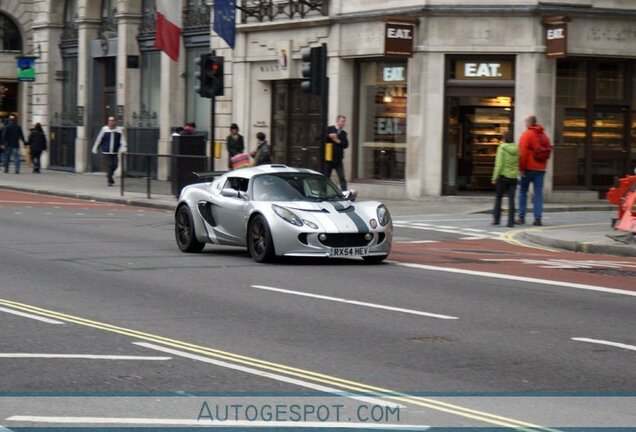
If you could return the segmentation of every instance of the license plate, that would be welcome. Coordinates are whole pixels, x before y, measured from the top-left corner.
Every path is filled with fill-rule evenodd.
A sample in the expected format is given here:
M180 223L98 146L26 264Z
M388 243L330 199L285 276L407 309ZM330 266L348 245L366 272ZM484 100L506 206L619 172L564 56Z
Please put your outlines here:
M332 257L343 257L364 256L368 256L368 247L339 247L337 248L331 248L330 255Z

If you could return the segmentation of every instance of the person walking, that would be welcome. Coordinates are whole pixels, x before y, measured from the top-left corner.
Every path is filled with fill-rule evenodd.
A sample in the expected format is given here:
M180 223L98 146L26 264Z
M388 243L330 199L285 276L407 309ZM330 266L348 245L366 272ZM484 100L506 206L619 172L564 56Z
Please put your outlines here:
M519 141L519 165L520 177L519 210L516 224L525 224L525 218L527 207L527 196L530 184L533 184L533 207L534 221L533 225L538 226L542 226L543 192L544 178L548 160L550 156L551 146L550 141L544 131L544 127L539 124L535 115L530 115L526 120L526 130L522 135Z
M239 134L239 128L236 123L232 123L230 127L230 135L227 136L226 141L226 148L228 152L228 167L230 170L233 169L232 162L231 158L244 152L244 140L243 136Z
M106 126L102 127L94 143L92 150L93 154L97 154L100 149L107 166L107 178L108 186L112 186L115 184L113 175L118 166L118 161L119 153L126 153L127 149L127 145L125 136L121 127L117 126L116 117L108 117Z
M492 178L492 184L496 186L496 195L492 225L499 225L501 217L501 207L504 194L507 194L509 207L507 227L514 227L515 207L515 195L517 183L519 158L519 149L513 141L513 137L511 131L506 131L503 135L503 142L497 149L494 168Z
M30 134L28 139L27 144L30 150L33 168L33 173L40 174L41 163L40 158L43 151L47 150L47 141L46 136L40 123L36 123Z
M15 115L9 116L9 121L2 131L2 136L0 140L4 147L3 157L4 167L4 172L9 173L9 163L12 155L14 157L15 169L15 173L19 175L20 169L20 140L25 144L25 139L21 128L17 123L17 119Z
M348 189L343 166L344 151L348 146L348 141L347 132L343 130L346 123L346 117L343 115L338 115L336 119L335 125L329 126L327 130L327 135L326 142L332 145L331 160L325 160L325 175L329 178L333 169L337 173L341 188L344 191Z
M262 132L258 132L256 136L258 143L257 149L251 152L250 154L255 160L255 165L272 164L271 153L271 147L266 139L266 135Z

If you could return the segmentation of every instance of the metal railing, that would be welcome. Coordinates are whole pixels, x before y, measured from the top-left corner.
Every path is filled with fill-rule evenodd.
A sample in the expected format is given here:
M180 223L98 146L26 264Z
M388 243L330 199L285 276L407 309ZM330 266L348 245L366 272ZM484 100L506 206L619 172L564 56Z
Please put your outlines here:
M124 196L126 192L131 193L145 193L147 198L151 199L153 195L171 195L178 196L182 188L186 185L196 183L224 174L226 171L211 171L212 160L209 156L189 155L162 155L146 153L125 153L122 158L122 164L120 174L120 195ZM204 173L204 178L196 176L193 172ZM166 180L159 180L160 175ZM129 167L134 167L134 170L129 170Z

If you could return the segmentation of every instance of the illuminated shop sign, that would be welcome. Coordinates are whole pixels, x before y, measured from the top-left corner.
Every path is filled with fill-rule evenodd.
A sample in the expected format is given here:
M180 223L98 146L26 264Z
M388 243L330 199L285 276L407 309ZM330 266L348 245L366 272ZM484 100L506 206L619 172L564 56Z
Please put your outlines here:
M470 60L466 61L455 61L455 78L465 80L513 80L513 74L512 61L475 61Z

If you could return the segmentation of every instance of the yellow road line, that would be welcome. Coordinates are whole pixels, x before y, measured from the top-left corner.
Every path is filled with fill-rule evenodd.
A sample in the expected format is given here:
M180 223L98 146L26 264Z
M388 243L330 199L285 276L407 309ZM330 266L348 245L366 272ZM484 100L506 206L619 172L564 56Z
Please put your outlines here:
M534 431L538 430L554 432L554 430L529 423L463 407L427 398L407 394L310 371L228 352L130 329L41 308L0 298L0 304L10 307L84 326L120 334L193 352L221 359L272 371L330 385L348 391L367 393L391 400L427 408L467 418L498 426L524 431Z

